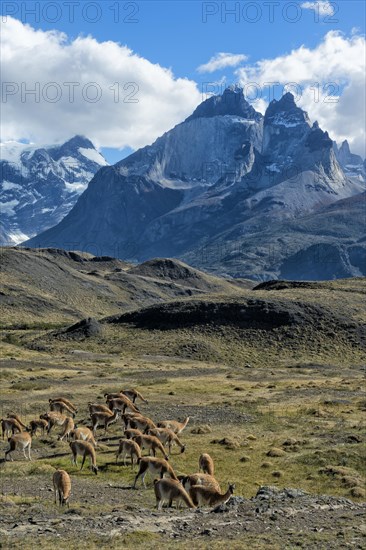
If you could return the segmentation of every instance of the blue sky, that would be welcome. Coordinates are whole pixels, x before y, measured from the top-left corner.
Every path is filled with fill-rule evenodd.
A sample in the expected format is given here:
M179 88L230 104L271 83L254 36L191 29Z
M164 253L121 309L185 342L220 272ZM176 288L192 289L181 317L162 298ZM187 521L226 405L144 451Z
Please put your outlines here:
M228 85L238 80L237 69L246 64L253 67L259 60L279 58L304 45L310 50L316 49L330 31L340 31L347 37L365 34L365 2L349 0L331 3L336 12L333 16L318 10L301 7L305 2L220 2L182 1L149 1L129 2L106 0L99 2L78 1L73 3L74 21L70 16L70 6L59 0L57 11L53 2L2 2L2 12L28 24L36 30L50 31L55 30L65 32L70 42L80 36L91 36L99 42L112 41L126 46L136 54L152 63L171 70L175 78L187 79L197 83L199 92L207 82L216 82L223 78ZM200 72L196 70L220 52L246 55L246 61L234 67L226 67L213 72ZM109 162L115 162L137 147L133 140L128 144L124 141L122 150L105 145L106 139L101 136L100 145ZM237 7L236 14L228 13ZM35 15L31 12L35 9L40 11ZM344 84L338 74L340 85ZM119 74L116 69L116 81ZM13 136L19 139L25 136Z

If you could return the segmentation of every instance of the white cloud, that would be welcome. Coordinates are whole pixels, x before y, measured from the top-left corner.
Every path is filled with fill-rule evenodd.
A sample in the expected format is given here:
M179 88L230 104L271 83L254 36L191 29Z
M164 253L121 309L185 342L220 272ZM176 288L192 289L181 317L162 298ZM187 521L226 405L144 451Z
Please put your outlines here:
M264 59L254 64L237 69L235 74L242 85L250 90L249 96L253 97L253 87L248 83L255 83L258 87L259 108L263 111L264 103L273 98L268 93L270 88L280 91L287 83L295 83L298 87L297 104L307 111L311 120L317 120L322 128L329 131L330 137L338 142L347 138L353 150L364 157L366 156L365 145L366 136L365 131L365 38L357 34L348 38L338 31L329 31L316 47L312 49L302 46L286 55L270 59ZM295 91L297 86L289 86L289 91ZM253 104L257 108L257 101Z
M71 40L62 32L37 30L11 17L7 17L7 21L2 26L1 50L2 54L2 108L1 137L3 141L24 138L35 142L51 143L63 141L75 134L85 134L98 146L123 148L127 146L134 149L152 142L156 138L189 115L202 99L196 83L188 79L176 78L170 70L137 55L127 47L111 41L100 42L89 36ZM36 97L25 92L36 88ZM92 102L99 94L100 100Z
M311 2L307 1L301 4L301 8L305 9L309 9L314 11L321 16L332 16L334 13L334 8L330 2L326 0L321 0L317 2Z
M200 65L196 70L200 73L211 73L216 71L222 69L229 67L235 67L242 62L247 60L247 56L243 54L236 54L220 52L214 56L205 64Z

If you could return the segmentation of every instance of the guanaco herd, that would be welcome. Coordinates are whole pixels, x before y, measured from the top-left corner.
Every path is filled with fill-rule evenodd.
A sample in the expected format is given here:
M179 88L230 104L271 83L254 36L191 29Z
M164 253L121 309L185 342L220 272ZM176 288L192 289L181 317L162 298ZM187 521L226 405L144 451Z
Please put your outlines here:
M223 493L214 474L214 462L208 453L201 454L198 462L199 472L189 475L177 475L169 461L173 444L178 445L182 454L186 447L179 437L189 422L189 416L182 422L174 420L167 420L156 423L150 418L141 414L136 404L137 399L146 404L149 402L135 389L124 389L119 392L105 394L106 404L88 402L91 427L75 425L74 419L78 411L71 401L63 397L49 398L49 411L30 421L27 427L16 413L11 413L1 420L2 438L8 437L9 448L5 453L5 460L13 460L11 453L16 450L22 450L26 460L31 460L32 437L36 436L37 432L50 434L53 428L57 426L62 429L57 438L62 442L65 438L69 443L72 455L72 462L76 467L78 455L82 458L80 470L88 457L92 473L98 474L96 451L98 444L96 439L97 427L102 427L106 433L110 425L121 419L124 429L124 437L120 439L116 456L116 465L121 456L125 467L128 456L133 470L136 464L139 468L131 488L136 488L139 478L146 489L145 478L148 472L154 480L154 488L157 509L161 510L165 502L169 508L174 502L178 508L182 503L191 508L206 506L216 506L227 502L231 497L235 488L235 484L229 484L227 491ZM71 478L65 470L57 469L53 475L54 496L61 506L68 505L71 494ZM142 454L143 449L149 452L148 456Z

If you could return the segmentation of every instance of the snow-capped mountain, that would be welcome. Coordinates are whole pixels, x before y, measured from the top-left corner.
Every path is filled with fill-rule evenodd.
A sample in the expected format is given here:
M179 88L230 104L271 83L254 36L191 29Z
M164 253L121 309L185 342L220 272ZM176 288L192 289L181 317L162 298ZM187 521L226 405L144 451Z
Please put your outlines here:
M15 142L0 143L0 186L1 244L17 244L55 225L69 212L96 172L107 163L89 140L81 136L75 136L64 144L55 146L37 146Z
M295 104L294 97L289 93L270 103L264 117L245 101L242 88L230 87L220 96L212 97L200 104L191 116L148 146L141 149L115 165L103 168L97 173L70 213L55 227L28 241L26 245L70 247L86 250L91 243L95 252L141 261L156 256L172 256L185 258L195 265L203 265L208 269L235 274L230 267L230 256L221 252L226 243L240 247L246 240L258 237L273 226L313 214L334 203L357 195L364 190L363 181L346 175L337 158L337 152L327 132L322 130L316 122L311 123L307 114ZM255 249L241 276L267 277L279 275L286 252L274 263L270 258L264 263L262 248L256 259ZM211 251L209 260L203 257L207 248ZM263 272L258 276L256 266L260 264ZM291 255L298 250L290 248Z

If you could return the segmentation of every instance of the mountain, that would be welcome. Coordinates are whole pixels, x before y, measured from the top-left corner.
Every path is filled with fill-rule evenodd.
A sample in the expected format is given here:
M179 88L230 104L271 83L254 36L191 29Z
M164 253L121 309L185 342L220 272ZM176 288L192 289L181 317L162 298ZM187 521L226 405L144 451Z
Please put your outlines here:
M363 161L362 157L351 152L349 144L347 140L344 140L339 148L335 142L333 144L334 149L337 159L345 173L349 177L354 177L361 181L366 182L366 159Z
M301 217L314 215L334 203L360 194L364 189L360 178L348 177L337 159L339 154L328 134L315 121L312 125L307 114L298 107L290 93L270 103L264 117L245 101L243 90L236 86L226 89L221 96L211 97L198 106L191 116L148 146L139 150L114 166L102 168L95 176L70 213L56 226L27 242L28 246L54 246L93 251L122 258L142 261L155 257L189 258L190 264L220 273L262 279L279 276L286 254L293 254L302 248L306 239L302 239L280 256L277 263L270 260L263 261L262 235L270 233L278 238L277 228L296 224ZM230 261L233 249L246 248L248 242L252 243L250 262ZM323 240L320 232L309 241L311 246L318 239ZM325 236L330 228L324 228Z
M100 167L108 164L105 160L96 150L90 140L81 136L76 136L61 145L40 147L14 142L1 143L0 148L0 205L2 224L0 239L2 245L16 244L45 230L57 224L72 208L80 195L86 188L88 183Z

